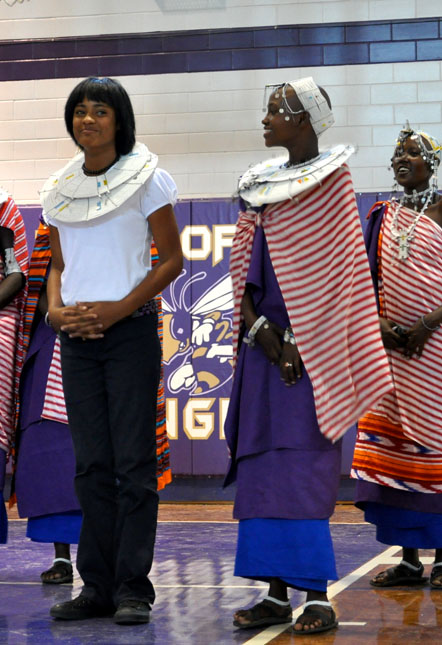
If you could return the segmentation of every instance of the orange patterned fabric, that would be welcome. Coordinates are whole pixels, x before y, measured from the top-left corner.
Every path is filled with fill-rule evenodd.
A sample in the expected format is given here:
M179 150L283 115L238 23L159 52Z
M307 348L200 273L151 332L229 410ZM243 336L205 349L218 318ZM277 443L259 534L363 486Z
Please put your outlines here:
M170 463L170 448L167 434L166 415L166 408L164 384L164 364L162 360L160 380L158 391L157 404L156 431L157 459L157 472L158 490L162 489L172 481L172 475ZM163 316L161 294L156 297L158 316L158 333L162 349L163 347ZM158 261L158 252L153 244L151 251L152 257L152 266Z
M358 435L353 459L352 474L359 479L366 481L413 492L434 493L442 493L442 453L428 449L406 437L400 425L391 421L383 415L369 413L360 420L358 427Z
M15 426L14 401L18 391L19 378L23 363L22 339L23 333L23 326L22 322L24 302L27 290L27 281L25 286L12 301L0 311L0 448L8 453L12 451L13 431ZM0 205L0 226L11 230L14 235L14 254L21 271L27 278L28 270L28 257L25 228L20 212L11 198L7 198ZM0 261L0 283L4 278L4 272L3 263Z

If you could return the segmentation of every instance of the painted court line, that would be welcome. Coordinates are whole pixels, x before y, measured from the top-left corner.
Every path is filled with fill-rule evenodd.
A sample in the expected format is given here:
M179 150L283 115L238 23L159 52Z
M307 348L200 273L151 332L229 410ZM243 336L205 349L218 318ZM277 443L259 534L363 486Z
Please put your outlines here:
M258 589L267 589L267 585L252 586L250 585L215 585L193 584L188 584L186 585L182 584L164 585L158 584L154 584L155 589L161 589L159 588L168 589L194 588L209 589L247 589L251 590Z
M422 556L418 559L423 563L421 564L428 565L433 564L434 560L434 557L428 556ZM387 561L389 562L385 561L385 564L398 564L402 561L402 557L392 557Z
M390 563L391 558L400 550L400 547L393 546L376 556L340 580L332 584L327 591L328 598L331 599L376 567L380 564L385 564ZM259 634L246 641L243 645L266 645L282 633L288 629L288 624L268 627ZM302 612L302 604L293 611L293 618L296 619ZM344 626L347 623L339 623Z

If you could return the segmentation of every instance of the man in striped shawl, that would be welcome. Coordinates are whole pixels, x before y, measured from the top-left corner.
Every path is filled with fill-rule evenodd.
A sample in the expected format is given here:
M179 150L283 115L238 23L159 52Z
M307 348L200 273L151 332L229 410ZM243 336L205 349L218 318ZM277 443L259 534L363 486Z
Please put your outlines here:
M233 459L226 482L237 480L234 516L240 520L235 575L269 582L269 595L254 607L235 612L234 625L240 629L291 621L292 613L287 593L288 587L307 591L307 602L293 629L295 634L313 634L337 627L336 616L327 598L327 580L337 578L329 522L336 500L340 474L340 438L368 407L391 388L388 364L381 340L375 300L350 173L345 162L354 149L341 144L319 154L317 137L334 122L328 95L309 78L272 87L263 124L266 147L283 146L290 155L269 160L250 169L240 180L239 193L242 203L231 255L231 269L234 293L234 346L239 351L225 432Z
M12 446L12 438L14 423L14 386L17 385L22 362L22 355L16 349L24 303L28 265L28 258L25 229L21 215L13 200L9 197L5 191L0 190L0 353L0 542L5 544L7 537L7 519L3 501L3 494L6 460Z

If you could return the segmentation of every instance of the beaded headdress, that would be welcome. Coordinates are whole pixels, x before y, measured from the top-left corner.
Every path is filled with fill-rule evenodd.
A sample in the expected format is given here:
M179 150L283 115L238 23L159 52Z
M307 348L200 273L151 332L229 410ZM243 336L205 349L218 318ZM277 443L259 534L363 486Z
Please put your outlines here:
M431 171L432 177L432 185L420 193L414 190L410 199L417 205L421 202L424 203L429 195L432 199L438 188L437 174L438 168L441 162L441 157L442 147L437 139L431 135L423 131L416 131L412 128L407 120L406 124L400 131L396 142L395 149L404 144L405 141L410 138L417 143L420 149L422 158L428 165ZM396 179L393 188L393 192L396 192L398 188Z
M400 130L395 148L401 145L409 138L415 141L419 146L421 150L423 160L427 162L432 172L433 173L437 173L438 167L441 161L441 154L442 148L439 142L431 135L423 131L415 131L407 121L405 126ZM425 145L424 140L427 144L429 145Z
M332 111L329 106L326 99L321 92L312 77L308 77L297 80L293 80L281 85L266 85L264 97L264 109L266 109L269 94L275 92L275 97L279 99L279 94L278 89L281 92L282 100L281 106L279 111L286 114L285 120L290 120L291 116L307 111L310 116L310 121L314 131L318 137L330 127L334 123L334 119ZM286 94L288 86L293 88L303 107L303 110L294 111L290 106L287 99Z

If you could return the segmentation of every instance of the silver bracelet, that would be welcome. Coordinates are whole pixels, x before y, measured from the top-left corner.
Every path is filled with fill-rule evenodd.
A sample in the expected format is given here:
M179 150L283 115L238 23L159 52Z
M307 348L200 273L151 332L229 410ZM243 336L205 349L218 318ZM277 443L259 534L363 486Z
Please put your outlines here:
M434 331L440 328L441 325L439 323L436 327L432 328L427 325L425 321L424 314L421 318L422 326L423 324L424 328L430 331Z
M49 314L47 311L46 314L44 316L44 320L45 324L49 327L53 327L52 326L51 322L49 318Z
M242 340L252 348L255 344L255 337L258 331L263 325L265 329L269 329L268 319L264 316L260 316L254 323L250 329L247 336Z
M296 340L292 330L291 327L287 327L284 332L284 334L283 339L284 343L289 343L293 345L296 345Z

